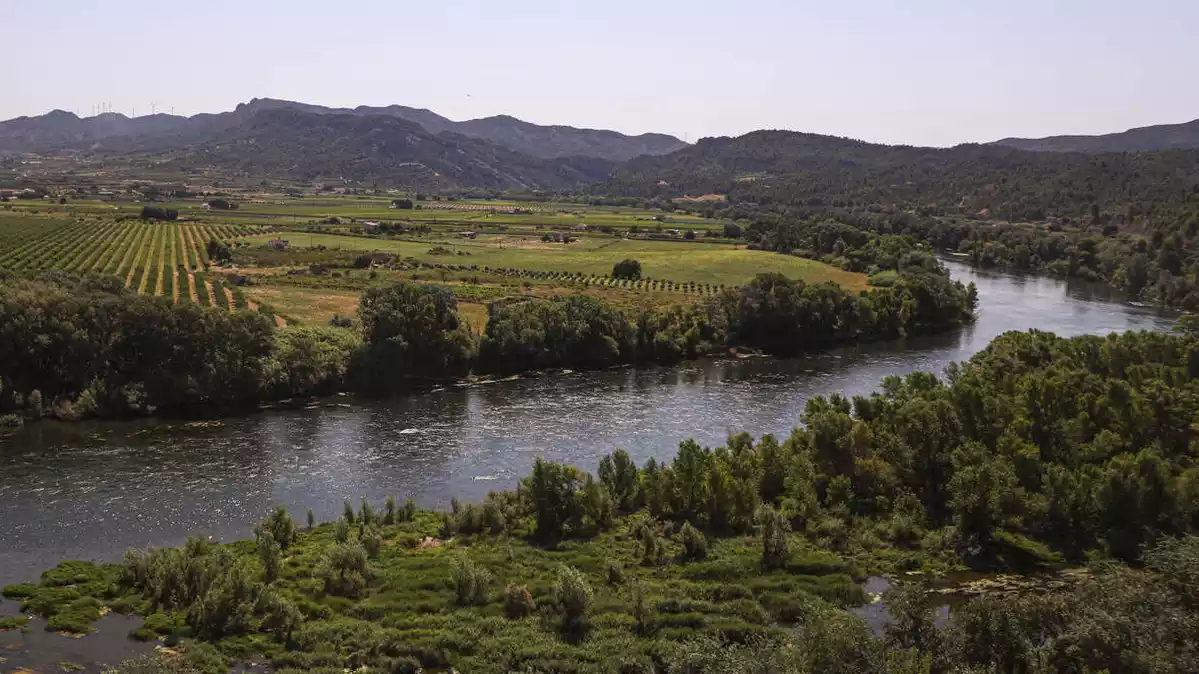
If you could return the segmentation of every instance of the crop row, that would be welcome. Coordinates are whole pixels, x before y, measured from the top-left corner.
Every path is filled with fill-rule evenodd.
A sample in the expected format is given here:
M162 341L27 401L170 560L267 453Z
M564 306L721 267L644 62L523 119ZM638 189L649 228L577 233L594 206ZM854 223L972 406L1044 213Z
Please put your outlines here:
M648 278L632 279L618 278L606 275L586 274L582 272L552 271L538 271L514 268L500 268L472 265L447 264L408 260L406 265L435 269L445 269L453 271L477 271L482 273L534 280L545 280L566 283L578 283L588 286L620 288L635 290L683 293L705 295L715 295L729 287L724 284L716 284L692 281L678 281Z
M240 288L224 286L220 280L207 274L210 262L206 243L211 240L227 242L241 236L258 233L260 229L252 225L130 222L106 222L26 221L0 220L0 267L19 272L37 272L51 270L106 273L119 277L128 288L140 294L166 297L175 302L192 302L229 310L249 306Z

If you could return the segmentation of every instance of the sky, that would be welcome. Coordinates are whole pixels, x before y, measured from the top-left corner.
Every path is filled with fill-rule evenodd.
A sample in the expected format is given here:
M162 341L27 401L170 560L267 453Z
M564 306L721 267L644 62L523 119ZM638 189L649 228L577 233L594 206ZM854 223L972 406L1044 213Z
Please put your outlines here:
M456 120L506 113L536 123L614 129L625 133L664 132L689 140L773 128L846 136L876 142L942 146L1015 137L1103 133L1199 118L1199 37L1199 0L619 0L442 0L431 2L404 0L212 0L184 3L155 0L1 0L6 79L0 90L0 119L64 109L87 117L101 101L128 115L175 111L178 115L228 110L254 97L282 98L339 107L397 104L427 108Z

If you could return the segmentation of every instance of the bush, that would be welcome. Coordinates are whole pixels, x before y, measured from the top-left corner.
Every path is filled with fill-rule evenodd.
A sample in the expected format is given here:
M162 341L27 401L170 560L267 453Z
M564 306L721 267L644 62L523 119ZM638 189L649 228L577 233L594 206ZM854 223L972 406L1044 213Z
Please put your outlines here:
M590 611L592 603L592 590L584 575L576 568L564 566L559 569L552 591L554 604L563 618L565 624L576 624L581 622Z
M784 515L768 505L763 505L757 512L756 519L762 538L762 553L761 564L764 569L773 569L782 568L786 564L788 548L788 542L787 535L790 530L790 523Z
M361 543L367 552L368 556L372 558L376 557L380 551L382 546L382 537L377 528L372 525L365 528L361 536Z
M455 558L451 563L451 581L455 591L457 603L463 606L486 604L488 587L492 579L491 574L485 569L478 567L464 554Z
M642 274L642 267L639 261L630 258L617 263L613 268L612 277L619 279L627 279L631 280L640 279Z
M683 547L683 558L687 560L701 560L706 558L708 553L708 543L704 534L687 522L684 525L681 531L681 536Z
M605 577L606 583L610 586L617 586L623 584L624 580L624 575L623 568L618 562L608 562L605 569Z
M348 542L350 533L350 528L348 523L343 519L337 522L335 526L334 537L336 542L340 544L344 544Z
M316 576L322 580L326 593L352 598L359 598L364 594L371 575L367 552L362 546L340 543L326 551L317 569Z
M536 608L535 602L526 585L510 584L505 587L504 602L505 614L512 619L521 619L534 613Z

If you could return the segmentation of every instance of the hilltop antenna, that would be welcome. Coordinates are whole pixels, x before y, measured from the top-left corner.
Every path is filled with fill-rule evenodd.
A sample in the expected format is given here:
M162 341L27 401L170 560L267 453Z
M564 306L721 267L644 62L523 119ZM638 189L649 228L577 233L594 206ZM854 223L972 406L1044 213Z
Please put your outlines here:
M150 104L151 106L151 113L153 116L156 112L156 103L152 101Z

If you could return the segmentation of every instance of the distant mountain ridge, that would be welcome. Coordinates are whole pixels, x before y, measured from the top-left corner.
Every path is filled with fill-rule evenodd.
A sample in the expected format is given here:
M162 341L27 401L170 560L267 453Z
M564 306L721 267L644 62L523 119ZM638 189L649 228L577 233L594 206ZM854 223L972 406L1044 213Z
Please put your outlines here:
M1046 152L1069 152L1092 153L1127 152L1180 149L1199 149L1199 119L1184 123L1157 125L1135 128L1123 132L1097 135L1064 135L1033 139L1027 138L1005 138L992 144L1023 150Z
M665 134L626 135L613 131L537 125L504 115L458 122L428 110L396 105L377 107L336 108L268 98L256 98L238 105L232 112L203 113L188 117L160 114L131 118L118 113L108 113L85 119L59 109L37 117L20 117L0 123L0 152L50 152L68 149L87 149L89 145L111 141L117 147L127 147L143 143L153 146L160 141L194 140L242 124L260 112L272 110L290 110L313 114L394 117L418 124L431 134L452 133L488 141L531 156L545 159L588 157L613 161L624 161L643 154L665 154L688 146L683 141Z

